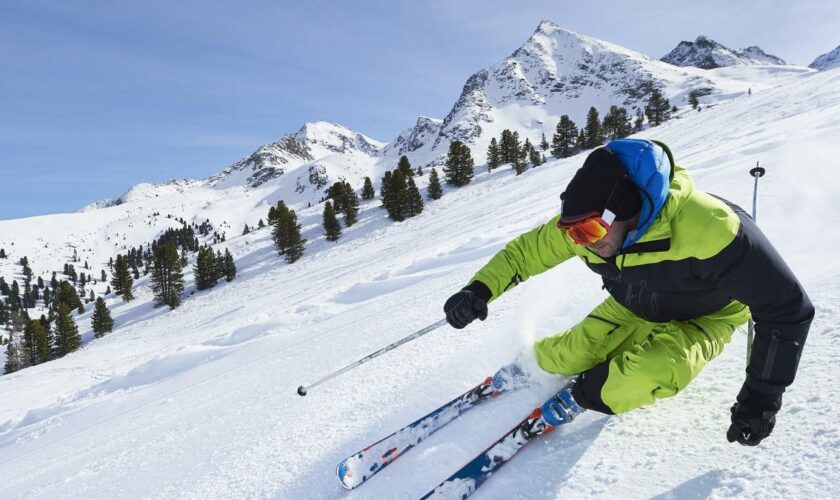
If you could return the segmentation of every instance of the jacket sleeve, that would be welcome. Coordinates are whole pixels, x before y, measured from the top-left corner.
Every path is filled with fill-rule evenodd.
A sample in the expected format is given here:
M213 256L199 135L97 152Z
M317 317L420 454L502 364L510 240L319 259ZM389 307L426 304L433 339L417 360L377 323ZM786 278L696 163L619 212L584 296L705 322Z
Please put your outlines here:
M751 358L746 369L747 375L746 385L753 391L766 394L780 393L793 382L810 325L814 315L814 308L804 289L782 258L751 218L739 207L730 205L739 217L740 227L733 241L713 258L695 262L694 267L695 274L730 293L732 297L750 308L755 327L755 338L753 342Z
M535 275L543 272L567 260L575 255L571 242L564 232L555 226L560 216L556 216L548 222L522 234L510 242L500 251L472 278L471 283L467 288L473 289L481 297L489 302L497 298L509 289Z

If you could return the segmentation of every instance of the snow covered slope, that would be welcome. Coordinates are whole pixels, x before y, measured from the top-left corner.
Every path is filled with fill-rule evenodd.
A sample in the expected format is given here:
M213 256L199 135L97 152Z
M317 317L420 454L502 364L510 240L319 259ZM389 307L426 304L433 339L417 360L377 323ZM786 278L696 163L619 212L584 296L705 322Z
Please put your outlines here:
M780 58L766 53L759 46L751 46L740 51L731 49L713 40L701 35L694 42L682 41L670 52L661 58L662 61L678 66L692 66L704 69L712 69L720 67L739 65L752 65L761 64L786 65L785 61Z
M294 389L440 318L443 301L512 237L550 218L559 208L559 194L583 159L583 154L516 175L508 169L480 173L472 185L448 192L419 216L400 223L388 223L376 201L362 206L359 221L335 244L320 238L320 205L299 208L308 244L304 259L289 266L275 255L267 229L229 239L217 247L231 249L240 270L236 280L190 296L173 312L152 308L142 279L136 301L126 305L110 300L117 324L113 334L92 341L88 313L78 319L87 346L65 358L0 377L0 489L2 498L417 498L505 431L553 391L548 383L488 403L449 425L355 492L345 493L333 478L335 464L345 456L462 392L538 339L573 325L605 297L598 278L574 261L522 284L491 305L489 318L460 331L443 328L299 397ZM745 342L742 334L679 396L615 418L592 413L529 447L483 486L474 498L575 498L830 497L840 488L840 426L837 422L840 344L840 261L834 257L838 245L840 170L831 167L840 155L840 71L801 73L786 84L722 102L640 134L667 142L699 186L749 208L753 184L746 171L758 161L768 169L759 189L758 221L808 289L818 310L795 383L786 395L774 434L756 449L726 443L729 407L743 379ZM37 273L39 262L64 261L71 249L54 243L69 238L99 270L116 241L153 235L167 223L166 214L208 213L233 227L264 212L273 188L264 185L239 192L204 187L175 199L151 198L84 213L0 222L0 243L14 260L25 248ZM142 207L163 213L155 220L131 215Z

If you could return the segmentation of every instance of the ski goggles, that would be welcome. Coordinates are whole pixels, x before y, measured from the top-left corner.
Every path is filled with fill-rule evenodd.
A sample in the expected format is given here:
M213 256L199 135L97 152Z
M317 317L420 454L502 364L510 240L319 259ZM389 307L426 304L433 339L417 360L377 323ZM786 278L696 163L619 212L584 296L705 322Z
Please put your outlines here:
M557 223L557 227L565 232L576 244L584 245L596 243L605 237L609 231L612 223L615 219L615 214L606 209L602 215L596 212L585 215L574 220L567 221L559 220Z

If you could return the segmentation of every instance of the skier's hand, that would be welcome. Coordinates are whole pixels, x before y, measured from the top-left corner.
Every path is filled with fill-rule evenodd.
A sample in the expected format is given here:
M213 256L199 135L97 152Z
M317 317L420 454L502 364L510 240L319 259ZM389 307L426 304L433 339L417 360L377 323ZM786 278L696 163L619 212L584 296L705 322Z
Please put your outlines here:
M727 434L727 440L731 443L736 441L744 446L756 446L773 431L776 421L775 416L782 404L782 392L772 393L762 392L750 387L749 380L744 385L738 396L737 401L731 409L731 424Z
M474 285L481 282L473 282L473 284L451 296L446 302L444 306L447 322L456 329L462 329L477 318L482 320L486 319L488 314L487 301L478 295L483 291ZM480 286L487 290L486 285L480 284Z

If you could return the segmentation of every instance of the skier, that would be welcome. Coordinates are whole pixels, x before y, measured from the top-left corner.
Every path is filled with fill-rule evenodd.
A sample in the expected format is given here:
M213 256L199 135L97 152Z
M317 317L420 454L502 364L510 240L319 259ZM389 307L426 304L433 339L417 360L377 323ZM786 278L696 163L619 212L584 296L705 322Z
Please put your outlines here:
M563 332L535 342L534 350L539 368L552 374L579 375L572 394L579 406L608 414L623 413L675 394L687 386L708 362L719 354L735 329L753 317L756 333L745 381L731 409L731 425L727 433L727 441L756 446L772 432L785 388L793 382L814 309L801 284L748 214L734 204L696 189L689 172L674 163L671 151L661 142L623 138L591 152L562 195L561 215L513 240L474 275L467 286L448 299L443 307L449 324L461 330L476 318L485 320L489 303L514 286L575 256L600 276L610 296L578 324Z

